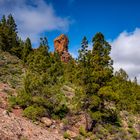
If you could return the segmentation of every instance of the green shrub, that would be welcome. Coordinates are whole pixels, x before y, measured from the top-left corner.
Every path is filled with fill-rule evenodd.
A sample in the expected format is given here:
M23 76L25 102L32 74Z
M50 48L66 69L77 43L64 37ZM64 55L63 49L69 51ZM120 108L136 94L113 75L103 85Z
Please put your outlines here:
M130 128L129 127L128 132L131 134L132 138L137 139L139 139L140 137L140 136L134 128Z
M109 130L107 131L111 134L115 134L119 132L119 127L118 127L114 125L108 124L105 126L106 130Z
M68 125L69 124L69 120L67 118L63 118L65 119L62 119L62 122L65 124L63 125Z
M51 115L55 118L56 116L56 118L60 118L61 119L65 117L69 110L67 106L64 104L63 105L55 106L54 110L52 111L55 112Z
M66 139L70 139L70 134L69 134L66 132L64 132L63 137Z
M44 116L46 111L45 108L36 106L31 106L27 107L23 112L23 115L28 118L33 120L34 121L38 119L39 119L39 118Z
M87 136L87 133L84 127L82 125L79 129L79 134L80 134L85 137Z
M128 126L129 128L133 128L133 123L132 122L128 122Z
M26 108L26 107L31 105L32 104L31 99L31 95L28 93L23 89L21 91L20 90L16 99L18 105L24 108Z
M11 96L8 98L9 104L10 107L14 107L17 103L16 101L16 97L15 96Z
M81 135L77 136L74 140L84 140L86 139L82 136ZM93 140L92 138L91 140Z
M21 137L20 140L29 140L25 137Z
M97 138L102 139L104 138L103 134L97 133L96 136Z

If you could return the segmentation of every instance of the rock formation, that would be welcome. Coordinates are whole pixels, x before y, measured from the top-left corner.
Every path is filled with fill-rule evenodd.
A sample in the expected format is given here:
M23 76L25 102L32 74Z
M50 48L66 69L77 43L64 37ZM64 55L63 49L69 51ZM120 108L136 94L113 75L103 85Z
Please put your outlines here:
M68 51L68 45L69 41L67 36L63 34L61 35L54 40L54 43L55 51L59 53L60 56L62 61L67 63L70 59L70 55Z

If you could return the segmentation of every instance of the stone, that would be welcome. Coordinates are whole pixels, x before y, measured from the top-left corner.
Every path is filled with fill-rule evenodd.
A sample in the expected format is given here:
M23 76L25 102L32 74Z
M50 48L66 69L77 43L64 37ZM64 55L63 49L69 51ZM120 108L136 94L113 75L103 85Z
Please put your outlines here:
M42 117L41 120L42 124L43 123L48 127L49 127L53 124L52 120L46 117Z
M4 116L9 116L9 112L6 110L4 110L3 113Z
M57 129L53 130L54 133L57 134L59 133Z
M56 128L56 124L55 126L54 124L49 127L53 129Z
M63 34L60 35L60 36L55 39L54 40L54 44L55 52L59 53L60 57L61 57L61 61L66 62L67 63L70 59L71 56L70 55L68 51L68 47L69 41L67 36Z
M64 124L62 123L59 124L61 130L63 130L64 126Z
M70 130L65 131L68 133L66 134L69 134L71 138L73 138L77 137L77 134L74 132Z
M4 123L6 121L3 120L0 122Z
M35 121L37 122L34 122L34 124L39 125L39 122Z
M16 105L12 108L16 109L20 109L20 106Z

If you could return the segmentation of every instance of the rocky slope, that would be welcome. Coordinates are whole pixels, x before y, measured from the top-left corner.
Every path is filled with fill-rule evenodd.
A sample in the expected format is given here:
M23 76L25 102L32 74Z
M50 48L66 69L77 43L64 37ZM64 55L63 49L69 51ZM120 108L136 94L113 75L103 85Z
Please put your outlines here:
M62 140L63 138L63 136L59 134L58 130L57 130L54 128L49 128L44 125L40 127L41 123L34 123L31 121L21 116L22 111L20 108L16 108L11 110L11 112L9 112L7 106L8 108L7 98L8 100L8 93L4 91L8 91L12 90L8 85L4 84L1 83L0 86L0 140L38 140Z
M18 140L22 139L33 140L61 140L64 138L57 132L59 131L51 131L44 128L40 126L35 124L28 120L22 117L18 117L13 113L9 113L5 110L0 108L0 140Z
M15 94L15 89L11 88L10 86L6 84L0 83L0 140L62 140L66 139L73 140L108 140L106 139L113 140L140 140L140 116L134 115L124 111L120 113L122 123L120 127L118 127L114 125L104 124L100 124L95 127L92 133L88 133L84 131L85 123L85 119L84 114L81 113L73 115L68 115L67 117L60 121L61 120L53 120L46 117L43 117L40 121L34 122L22 116L22 110L18 106L10 110L9 111L8 104L8 97L11 93ZM71 91L72 93L72 90L67 87L67 90L66 87L62 89L67 95Z
M85 123L86 121L83 112L75 114L69 114L62 120L53 120L49 118L45 117L41 118L38 122L33 122L22 115L23 110L17 106L13 108L9 108L8 100L9 96L17 94L16 89L22 85L22 77L24 74L24 67L21 61L17 57L13 56L8 53L4 52L0 52L0 140L61 140L65 139L74 140L140 140L140 116L135 114L131 114L123 110L120 114L121 122L121 126L114 125L108 124L99 124L94 128L93 132L88 132L90 133L85 132ZM61 36L56 39L56 41L59 45L59 48L56 44L56 51L64 52L64 51L68 52L67 46L69 41L64 37L66 36ZM67 85L64 85L61 90L68 97L70 102L73 97L75 96L74 92L74 88ZM69 108L73 107L72 104L68 103Z

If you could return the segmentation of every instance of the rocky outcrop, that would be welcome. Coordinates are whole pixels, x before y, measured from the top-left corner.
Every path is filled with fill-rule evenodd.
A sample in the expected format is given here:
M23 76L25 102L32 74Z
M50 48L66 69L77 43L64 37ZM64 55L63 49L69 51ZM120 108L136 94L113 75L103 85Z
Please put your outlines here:
M68 47L69 41L67 36L63 34L61 35L54 40L54 43L55 51L59 53L60 56L62 61L67 63L70 59L70 55L68 51Z

